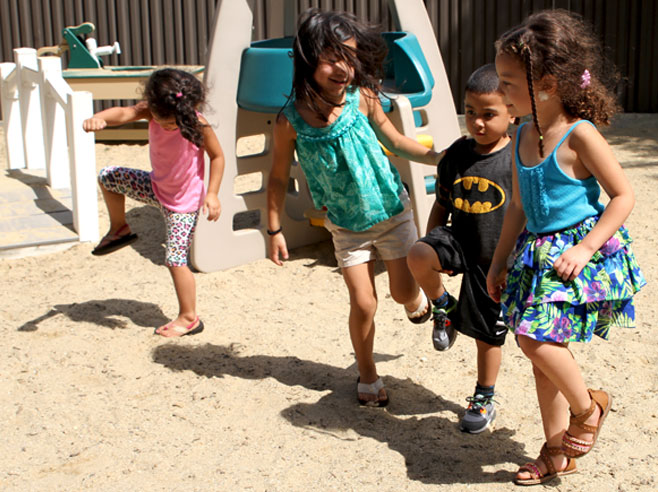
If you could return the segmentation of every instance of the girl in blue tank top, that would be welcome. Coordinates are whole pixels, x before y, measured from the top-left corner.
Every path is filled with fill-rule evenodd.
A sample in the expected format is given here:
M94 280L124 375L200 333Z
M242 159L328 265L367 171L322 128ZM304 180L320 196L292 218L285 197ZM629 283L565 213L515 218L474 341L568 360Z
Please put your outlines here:
M576 471L575 459L588 453L595 443L602 425L611 407L612 398L606 391L587 389L577 363L568 347L569 342L589 342L594 334L607 340L612 326L634 327L635 318L633 296L645 283L631 248L631 239L623 224L634 206L633 191L613 153L594 125L607 125L617 107L612 89L616 74L607 72L612 66L602 59L597 39L577 16L558 10L537 13L503 35L497 43L496 67L511 113L517 116L532 115L532 123L518 128L515 145L512 201L507 210L500 238L487 278L487 289L494 300L502 302L506 323L515 334L519 345L532 364L546 441L536 460L521 467L514 478L517 485L539 484ZM599 202L599 184L611 199L606 207ZM506 261L516 243L513 266L507 271Z
M374 262L377 256L383 260L390 278L391 297L404 306L411 322L425 322L431 314L429 302L412 277L406 263L406 253L418 237L406 192L397 171L382 152L378 140L394 153L414 161L436 165L441 155L398 133L385 115L378 97L387 47L380 34L351 15L311 9L302 16L293 46L294 74L292 96L277 118L273 134L273 162L268 184L269 257L278 265L289 257L280 218L295 150L308 184L315 206L327 210L326 226L332 234L337 259L350 295L349 331L359 370L357 397L361 405L384 406L389 401L373 360L374 319L377 302L374 278Z

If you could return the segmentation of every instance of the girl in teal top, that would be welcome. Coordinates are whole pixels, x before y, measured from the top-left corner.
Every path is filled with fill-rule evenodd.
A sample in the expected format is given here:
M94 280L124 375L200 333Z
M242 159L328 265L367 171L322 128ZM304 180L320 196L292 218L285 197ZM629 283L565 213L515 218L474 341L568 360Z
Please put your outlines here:
M633 296L645 283L632 250L630 236L623 224L634 206L633 190L609 146L594 125L608 124L617 107L612 89L611 64L604 60L596 37L576 15L560 10L535 13L519 26L505 33L497 43L496 67L508 107L514 116L532 115L532 123L520 127L516 135L513 175L513 196L506 212L500 238L487 277L487 289L493 300L502 303L506 323L514 332L520 347L531 362L546 441L535 461L525 464L518 471L514 482L520 485L536 485L576 471L575 459L588 453L593 448L612 403L612 397L606 391L587 388L577 362L567 345L571 342L589 342L594 334L607 340L613 326L633 327L635 322ZM599 204L599 184L611 200L605 207ZM507 259L517 243L512 267L507 271Z
M394 153L414 161L436 165L441 155L398 133L385 115L378 97L386 52L385 42L375 30L349 15L311 9L302 15L293 47L294 70L293 95L278 117L274 129L273 162L268 184L269 251L271 260L279 265L289 257L280 218L295 150L317 208L326 207L328 214L327 227L332 234L337 258L350 294L349 329L359 371L357 393L360 404L383 407L389 401L373 360L374 319L377 302L374 278L374 261L378 256L383 260L389 274L392 299L404 305L411 322L425 322L431 314L429 303L409 272L406 262L407 251L418 237L407 195L398 173L382 152L378 140Z

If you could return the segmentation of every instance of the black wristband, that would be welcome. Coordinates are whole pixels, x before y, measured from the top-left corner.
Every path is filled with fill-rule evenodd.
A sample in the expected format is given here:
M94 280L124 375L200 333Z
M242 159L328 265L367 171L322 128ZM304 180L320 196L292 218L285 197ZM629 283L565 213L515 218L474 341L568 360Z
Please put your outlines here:
M273 236L277 234L282 232L282 226L276 230L274 231L270 231L268 228L267 231L266 231L269 236Z

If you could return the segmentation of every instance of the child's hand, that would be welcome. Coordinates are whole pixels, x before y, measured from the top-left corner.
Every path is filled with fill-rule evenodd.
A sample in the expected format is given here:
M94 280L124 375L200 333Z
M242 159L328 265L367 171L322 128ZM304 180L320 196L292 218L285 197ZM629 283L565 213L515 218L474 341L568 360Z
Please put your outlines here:
M205 216L206 214L209 221L217 221L220 215L221 211L221 205L217 195L210 193L205 196L203 207L202 211Z
M584 267L590 260L593 254L587 247L581 244L577 244L566 251L554 262L554 268L561 279L565 281L572 281L578 276Z
M283 233L279 233L269 237L269 243L270 249L269 258L276 264L280 266L283 264L281 260L287 260L289 257L288 253L287 246Z
M107 126L107 122L103 118L99 118L94 116L88 119L83 122L83 129L87 132L92 132L99 131L103 129Z
M506 284L507 269L505 264L499 265L492 263L489 269L486 281L487 285L487 291L492 300L498 303L500 302L501 296Z

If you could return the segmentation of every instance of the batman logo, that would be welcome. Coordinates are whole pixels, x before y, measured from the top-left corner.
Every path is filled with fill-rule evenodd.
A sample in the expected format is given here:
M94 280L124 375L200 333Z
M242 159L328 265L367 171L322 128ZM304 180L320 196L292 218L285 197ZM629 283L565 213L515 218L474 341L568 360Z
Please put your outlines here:
M471 191L474 185L477 186L477 190L481 195L481 199L470 203L469 200L459 197L454 197L453 204L455 208L467 213L479 214L492 212L503 205L506 199L505 191L496 183L488 179L475 176L463 177L455 181L454 185L461 183L464 193L471 196L475 195L475 191Z

